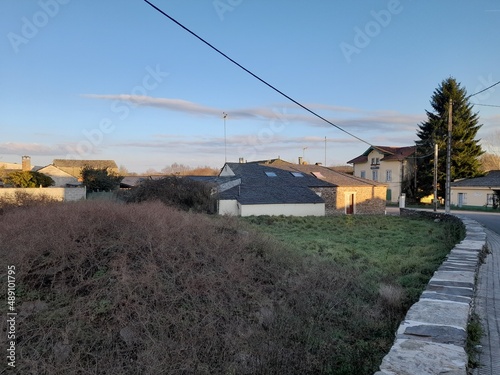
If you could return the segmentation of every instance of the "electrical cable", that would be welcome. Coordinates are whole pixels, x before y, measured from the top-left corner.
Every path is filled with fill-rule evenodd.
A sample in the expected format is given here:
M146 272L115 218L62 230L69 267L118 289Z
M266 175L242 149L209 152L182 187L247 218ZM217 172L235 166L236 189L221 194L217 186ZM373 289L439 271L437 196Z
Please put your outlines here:
M500 84L500 81L497 82L486 88L480 91L470 95L465 99L468 99L483 92L484 92L497 85Z
M208 46L228 60L255 78L267 86L303 109L332 126L354 138L372 147L374 147L371 143L353 134L330 121L325 118L289 96L255 74L251 71L240 64L218 49L207 41L185 26L179 22L162 10L147 0L143 0L153 8L176 24Z
M500 107L500 105L496 105L484 104L479 104L477 103L472 105L476 106L480 106L493 107Z

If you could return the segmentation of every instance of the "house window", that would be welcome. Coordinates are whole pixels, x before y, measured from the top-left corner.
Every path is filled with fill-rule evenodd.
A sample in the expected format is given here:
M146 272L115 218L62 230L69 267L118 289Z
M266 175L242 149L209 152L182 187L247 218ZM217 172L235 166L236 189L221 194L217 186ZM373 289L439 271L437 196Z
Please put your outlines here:
M372 170L372 180L374 181L378 181L378 170Z
M361 171L360 174L361 179L362 178L366 178L366 171Z
M372 158L371 160L371 164L374 165L379 165L380 163L380 159L378 158Z
M269 177L277 177L276 173L275 172L271 172L267 171L264 173Z
M487 206L491 206L494 208L498 208L499 204L499 196L495 194L487 194Z
M392 170L387 170L386 173L386 182L391 182L392 180Z
M494 202L493 198L494 194L487 194L487 206L491 205L490 206L494 205L493 204L493 200Z

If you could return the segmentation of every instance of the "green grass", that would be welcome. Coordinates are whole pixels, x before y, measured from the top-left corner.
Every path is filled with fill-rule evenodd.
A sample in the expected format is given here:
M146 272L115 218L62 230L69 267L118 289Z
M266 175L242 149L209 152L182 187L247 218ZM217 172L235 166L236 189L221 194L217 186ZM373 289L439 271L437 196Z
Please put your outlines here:
M352 343L348 346L350 351L356 350L373 359L369 363L379 363L391 345L397 326L409 307L417 301L432 275L442 262L451 249L464 235L463 227L460 223L406 218L392 216L336 216L332 217L251 217L245 219L248 223L280 241L290 250L307 260L316 259L339 266L346 275L352 275L351 281L359 289L354 293L348 294L343 307L343 312L348 318L343 323L342 329L332 330L342 337L342 341ZM382 312L378 319L362 316L379 310L382 304ZM377 369L367 367L356 370L368 373ZM341 363L349 362L349 355L347 351ZM338 368L334 371L325 373L340 374ZM345 374L356 372L352 369Z
M289 249L307 257L313 256L332 261L349 269L354 269L366 274L367 279L376 282L394 282L407 287L420 287L427 282L434 271L442 262L461 234L461 228L455 224L444 222L435 222L423 219L411 219L392 216L335 216L331 217L253 217L246 220L263 231L285 243Z
M471 316L467 328L467 336L466 349L469 359L469 368L476 368L480 365L479 360L479 354L480 352L479 347L482 337L484 333L482 326L481 321L478 315L474 312Z

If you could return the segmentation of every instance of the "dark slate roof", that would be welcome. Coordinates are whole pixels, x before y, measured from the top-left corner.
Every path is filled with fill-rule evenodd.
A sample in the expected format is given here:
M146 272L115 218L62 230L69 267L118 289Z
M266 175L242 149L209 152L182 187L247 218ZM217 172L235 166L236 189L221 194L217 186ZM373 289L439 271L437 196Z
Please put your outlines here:
M493 188L500 189L500 170L495 170L488 172L485 176L474 178L470 178L457 181L451 183L451 186L456 187L488 187Z
M120 185L120 187L124 188L137 186L141 184L144 180L148 180L151 178L148 176L126 176L121 180Z
M295 187L291 188L272 186L250 186L242 184L220 193L220 199L235 199L240 203L245 205L258 204L295 204L324 203L323 199L307 187Z
M241 178L241 184L235 187L220 193L220 199L236 199L243 204L269 204L292 203L323 203L323 199L310 189L312 187L334 187L334 185L326 181L317 178L311 175L305 174L301 177L294 177L290 171L264 164L254 163L227 163L226 165L234 172L235 176ZM273 172L277 177L268 177L265 172Z
M219 180L218 176L200 176L188 175L186 176L182 176L192 180L200 182L213 183L217 183Z
M404 160L414 154L417 146L394 147L388 146L370 146L363 154L347 162L349 164L363 163L368 161L368 156L371 151L375 149L379 151L385 155L382 160L386 161L395 160L399 161Z
M311 175L314 173L319 172L323 177L318 178L338 187L350 187L373 186L383 186L384 184L374 181L339 172L329 168L317 165L308 165L290 164L291 163L277 166L275 167L292 172L300 172L304 174Z

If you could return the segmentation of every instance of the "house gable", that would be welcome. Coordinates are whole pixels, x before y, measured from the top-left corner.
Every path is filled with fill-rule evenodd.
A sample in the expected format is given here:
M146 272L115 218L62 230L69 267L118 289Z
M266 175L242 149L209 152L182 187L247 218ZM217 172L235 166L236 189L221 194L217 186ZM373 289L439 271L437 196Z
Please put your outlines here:
M77 178L62 170L58 168L53 165L48 165L37 170L37 172L41 173L47 176L52 178L54 181L54 185L59 187L63 187L69 185L80 185L80 184Z

